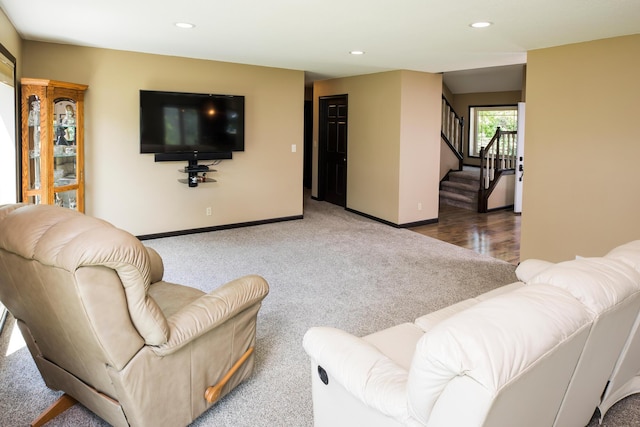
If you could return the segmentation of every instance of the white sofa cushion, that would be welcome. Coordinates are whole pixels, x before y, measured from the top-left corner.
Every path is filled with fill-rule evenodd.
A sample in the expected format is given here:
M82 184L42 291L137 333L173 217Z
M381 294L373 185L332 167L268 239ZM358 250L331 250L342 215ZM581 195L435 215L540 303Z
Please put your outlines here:
M524 286L524 283L520 282L515 282L513 283L499 287L480 295L474 298L470 298L459 302L417 318L414 323L425 332L428 331L441 322L458 313L482 301L514 290Z
M600 313L615 305L640 289L640 273L621 261L603 258L582 258L552 265L529 279L526 284L549 284L566 290L582 303L595 314Z
M606 258L615 259L623 262L627 264L633 268L640 273L640 240L636 240L619 246L611 250L605 257Z
M414 324L410 323L405 323L379 331L362 338L374 346L393 361L407 371L409 370L413 356L416 344L420 338L424 335L424 331Z
M521 262L516 268L515 272L517 279L527 284L533 277L555 264L551 262L542 260L534 259L528 259Z
M410 416L426 426L431 413L448 385L460 377L468 377L490 396L488 403L505 386L529 369L540 359L549 357L556 349L577 335L584 335L582 340L586 339L586 331L590 325L591 317L585 307L564 291L551 286L541 285L522 287L513 291L483 301L441 322L425 334L418 342L407 384ZM566 386L584 343L582 342L570 358L572 364L562 385ZM476 415L483 418L490 408L486 407ZM559 407L564 388L554 403ZM531 394L548 392L533 389ZM481 420L475 420L474 425L482 425ZM557 409L548 408L554 416Z

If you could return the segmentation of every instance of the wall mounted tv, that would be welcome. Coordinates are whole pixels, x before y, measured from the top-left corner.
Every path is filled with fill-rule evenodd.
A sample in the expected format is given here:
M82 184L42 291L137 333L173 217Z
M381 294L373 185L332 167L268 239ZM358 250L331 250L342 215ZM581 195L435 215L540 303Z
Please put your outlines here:
M155 161L230 159L233 151L244 151L244 96L168 92L140 90L140 153L155 153Z

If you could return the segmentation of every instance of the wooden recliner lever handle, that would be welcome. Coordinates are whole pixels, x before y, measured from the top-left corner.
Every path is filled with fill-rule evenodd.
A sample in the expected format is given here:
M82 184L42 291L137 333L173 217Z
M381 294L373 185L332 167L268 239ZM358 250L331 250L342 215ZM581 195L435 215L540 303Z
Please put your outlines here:
M231 378L234 374L242 365L248 358L252 353L254 349L254 346L248 348L246 352L240 357L223 378L216 384L207 388L205 392L204 396L208 403L213 403L219 399L222 389Z
M77 402L74 398L66 393L62 395L41 414L29 425L32 427L38 427L42 426L65 411L72 406Z

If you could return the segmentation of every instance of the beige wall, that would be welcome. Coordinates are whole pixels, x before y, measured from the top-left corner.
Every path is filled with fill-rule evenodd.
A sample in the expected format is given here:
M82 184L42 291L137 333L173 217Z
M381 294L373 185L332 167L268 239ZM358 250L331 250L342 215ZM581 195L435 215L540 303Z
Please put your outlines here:
M17 76L20 76L20 70L22 66L21 54L22 55L21 49L22 41L20 37L10 21L2 10L0 8L0 43L16 58L17 66Z
M302 197L304 72L298 71L66 45L33 42L24 42L24 76L89 84L86 96L86 213L105 219L137 235L167 232L302 215ZM155 163L153 154L139 154L139 89L244 95L246 115L245 130L245 152L234 153L232 160L226 160L216 166L217 172L208 174L218 183L201 184L194 189L176 181L187 176L178 172L187 162L171 162ZM206 207L212 207L212 216L205 216ZM292 144L297 144L297 151L292 153Z
M395 224L401 224L437 218L438 207L437 190L438 186L440 134L440 115L442 87L441 75L404 71L393 71L339 79L319 81L314 84L314 111L318 111L318 99L324 96L348 94L348 146L347 207ZM317 165L318 116L314 116L314 164ZM313 179L313 195L317 195L317 171L314 165ZM422 210L418 210L418 203L422 204Z
M446 142L441 137L441 148L440 169L439 180L441 180L446 176L449 171L454 170L458 170L459 166L459 162L458 158L454 153Z
M443 82L442 87L442 91L444 96L450 104L453 100L455 96L454 95L450 90L447 85Z
M0 203L14 203L19 200L19 183L20 167L16 153L20 151L16 141L19 134L19 119L17 95L18 88L13 85L0 84L2 102L0 108ZM16 67L13 71L14 75L18 78L22 65L21 47L22 42L17 32L2 10L0 10L0 43L8 53L16 59ZM12 72L11 67L2 67L5 75Z
M434 219L438 217L441 135L442 75L438 74L402 71L401 101L400 152L399 174L400 174L399 214L398 224L406 224L427 219Z
M502 208L515 205L514 204L515 181L516 177L515 173L510 175L501 175L498 179L496 186L487 201L487 209L490 210Z
M528 53L527 78L527 113L525 139L525 173L523 197L521 259L540 258L555 261L571 259L577 256L601 256L614 246L640 237L639 219L640 215L640 168L637 163L640 156L640 144L637 127L640 97L640 34L533 51Z
M469 106L514 105L522 100L522 91L508 91L506 92L489 92L461 94L455 94L450 102L457 114L463 117L464 121L463 143L464 159L464 164L469 165L475 165L479 166L480 162L479 158L471 158L467 156L468 152L469 128Z

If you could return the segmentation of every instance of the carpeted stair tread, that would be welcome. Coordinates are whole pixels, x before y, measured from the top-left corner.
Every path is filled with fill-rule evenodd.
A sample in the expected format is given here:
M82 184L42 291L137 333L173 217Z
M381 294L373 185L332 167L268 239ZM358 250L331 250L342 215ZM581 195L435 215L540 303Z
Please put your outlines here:
M477 193L479 185L468 184L463 182L449 181L443 181L441 186L443 190L447 191L456 192L462 192Z
M480 171L468 171L462 170L464 171L457 171L449 173L449 180L472 181L479 182L480 178Z
M439 199L441 204L459 207L470 210L477 211L478 205L478 192L480 184L480 171L479 170L473 170L451 171L448 175L447 180L441 182L440 189L440 195Z
M468 210L473 211L477 211L477 203L473 203L468 201L459 200L440 195L439 201L441 205L445 205L457 207Z
M439 194L440 194L440 198L450 199L459 201L463 202L467 202L471 203L475 201L470 197L465 195L448 191L444 190L441 190Z

